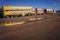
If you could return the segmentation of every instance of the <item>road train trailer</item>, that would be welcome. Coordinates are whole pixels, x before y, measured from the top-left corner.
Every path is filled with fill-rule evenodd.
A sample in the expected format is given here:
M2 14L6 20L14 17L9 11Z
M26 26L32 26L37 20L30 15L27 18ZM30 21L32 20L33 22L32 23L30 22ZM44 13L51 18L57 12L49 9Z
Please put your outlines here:
M49 9L39 8L34 8L33 14L34 13L35 13L37 9L37 13L40 14L53 14L57 12L53 9Z
M53 9L49 9L41 8L34 8L31 6L4 6L3 5L2 10L3 17L13 17L11 16L15 17L16 16L20 17L21 16L25 16L27 14L37 14L35 13L40 14L53 14L57 12Z

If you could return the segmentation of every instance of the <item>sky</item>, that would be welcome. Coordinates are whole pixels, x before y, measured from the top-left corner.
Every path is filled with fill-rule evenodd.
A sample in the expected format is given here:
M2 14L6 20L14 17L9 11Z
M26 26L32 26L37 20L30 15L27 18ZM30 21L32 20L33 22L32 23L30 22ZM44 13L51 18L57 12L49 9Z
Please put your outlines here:
M4 5L17 6L32 6L34 8L49 8L57 10L60 10L60 0L0 0L0 7Z

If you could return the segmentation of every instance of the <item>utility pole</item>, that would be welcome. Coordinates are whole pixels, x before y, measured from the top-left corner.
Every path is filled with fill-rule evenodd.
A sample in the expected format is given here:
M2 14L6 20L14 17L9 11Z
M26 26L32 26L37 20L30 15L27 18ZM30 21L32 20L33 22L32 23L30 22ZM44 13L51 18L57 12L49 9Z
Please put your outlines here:
M35 10L35 17L37 21L37 15L38 11L36 7Z
M47 18L46 13L47 13L47 9L44 9L44 18Z

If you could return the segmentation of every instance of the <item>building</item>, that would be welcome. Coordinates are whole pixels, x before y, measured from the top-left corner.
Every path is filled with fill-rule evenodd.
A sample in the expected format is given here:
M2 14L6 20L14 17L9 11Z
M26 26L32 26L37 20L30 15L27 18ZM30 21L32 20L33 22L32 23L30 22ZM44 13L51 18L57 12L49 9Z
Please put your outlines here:
M2 9L3 9L3 13L4 17L11 16L23 16L29 13L33 13L32 9L34 9L30 6L3 6Z

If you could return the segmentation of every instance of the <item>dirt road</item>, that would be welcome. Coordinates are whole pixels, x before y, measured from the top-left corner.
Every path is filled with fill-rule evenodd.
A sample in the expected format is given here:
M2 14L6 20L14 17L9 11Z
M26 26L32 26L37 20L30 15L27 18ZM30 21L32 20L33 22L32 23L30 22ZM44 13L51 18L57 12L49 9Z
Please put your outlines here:
M31 22L25 24L12 26L10 27L1 27L0 30L0 40L60 40L60 18L58 16L57 18L53 18L39 21Z

